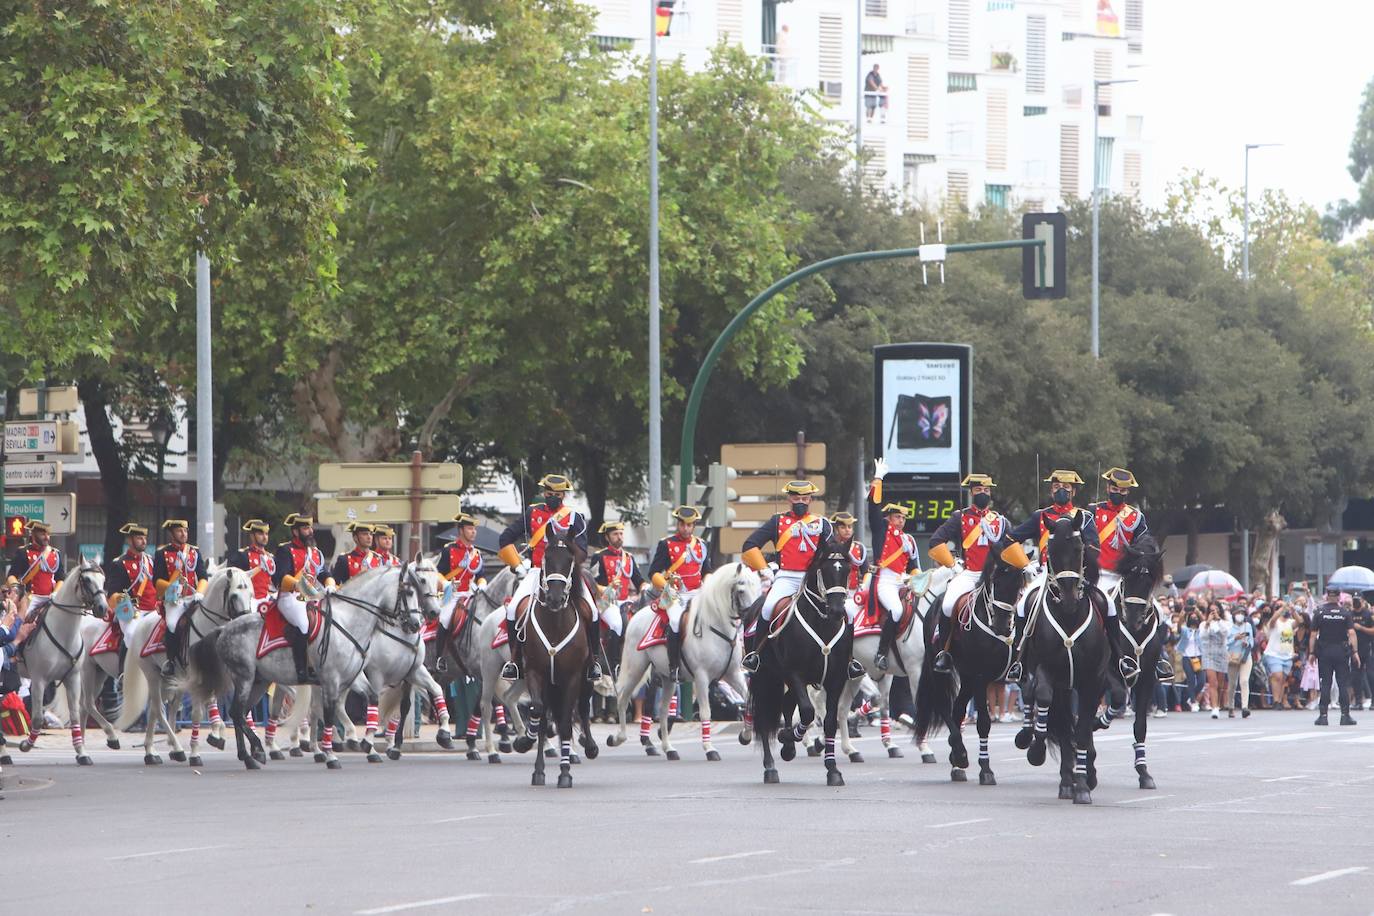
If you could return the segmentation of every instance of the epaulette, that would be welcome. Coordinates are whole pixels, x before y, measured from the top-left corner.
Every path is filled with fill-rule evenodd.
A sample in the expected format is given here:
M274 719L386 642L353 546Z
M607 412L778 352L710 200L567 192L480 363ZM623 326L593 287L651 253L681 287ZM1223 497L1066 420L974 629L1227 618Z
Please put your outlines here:
M541 501L542 502L533 502L528 505L528 509L541 508L547 508L546 503Z
M292 542L288 540L284 542L280 542L276 545L279 547L290 547Z

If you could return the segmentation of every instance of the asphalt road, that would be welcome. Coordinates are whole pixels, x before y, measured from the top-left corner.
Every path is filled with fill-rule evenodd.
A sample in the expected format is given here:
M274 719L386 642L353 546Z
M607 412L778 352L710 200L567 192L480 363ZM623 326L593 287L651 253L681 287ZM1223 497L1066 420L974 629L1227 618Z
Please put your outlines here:
M679 763L646 758L636 743L575 767L573 789L530 787L532 758L508 756L502 765L465 761L459 753L416 753L376 766L350 754L339 772L296 758L247 773L228 753L209 750L203 771L176 764L145 768L141 749L92 750L96 767L77 768L64 733L50 732L38 749L6 768L0 814L7 885L0 912L132 914L173 907L204 913L396 913L585 914L1114 912L1133 913L1369 913L1374 906L1374 858L1367 828L1374 817L1374 712L1355 728L1313 728L1308 713L1279 712L1217 722L1200 713L1151 720L1150 762L1159 790L1136 789L1127 722L1116 722L1099 747L1102 780L1090 808L1058 800L1053 765L1032 769L1010 743L1015 726L996 725L991 750L999 785L952 784L940 740L940 764L922 764L912 747L903 760L885 758L872 728L858 744L869 762L843 765L846 787L826 788L821 761L803 756L781 767L782 785L763 785L758 751L739 746L733 732L716 738L723 762L704 761L691 726L684 730Z

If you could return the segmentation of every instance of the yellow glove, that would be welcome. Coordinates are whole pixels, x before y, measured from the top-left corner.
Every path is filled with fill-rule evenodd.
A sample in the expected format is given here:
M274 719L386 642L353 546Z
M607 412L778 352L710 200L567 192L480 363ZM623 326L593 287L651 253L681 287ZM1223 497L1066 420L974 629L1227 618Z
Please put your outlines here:
M291 592L295 591L298 581L298 577L289 574L283 576L278 590L283 593Z
M331 575L327 575L322 581L322 584L327 588L334 588L336 585L335 581Z
M175 579L175 575L172 580L160 579L156 580L155 585L156 594L159 599L163 598L165 592L171 583Z
M1013 543L1002 551L1001 556L1002 560L1018 569L1024 569L1031 563L1020 543Z
M509 567L513 568L518 567L521 563L521 558L518 550L513 544L502 547L498 553L499 558Z
M740 559L751 569L756 572L760 572L767 567L767 563L762 552L759 548L755 547L743 552Z
M201 595L205 594L208 588L208 579L203 578L198 581L196 588L196 594Z
M944 567L953 567L956 561L947 543L942 542L934 545L928 551L928 556L937 563Z
M666 579L662 573L656 572L651 575L651 582L655 588L661 591L665 589L667 585Z

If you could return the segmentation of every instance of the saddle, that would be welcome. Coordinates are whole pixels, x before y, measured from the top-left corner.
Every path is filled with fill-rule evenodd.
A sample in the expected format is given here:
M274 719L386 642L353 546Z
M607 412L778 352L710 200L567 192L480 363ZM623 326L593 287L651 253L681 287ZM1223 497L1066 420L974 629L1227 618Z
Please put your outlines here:
M854 625L854 638L881 634L884 616L888 613L875 598L864 607L863 611L856 619ZM915 596L911 590L904 588L899 591L903 612L899 620L895 639L900 640L910 628L915 617Z
M668 634L668 619L666 611L655 608L652 623L638 644L638 650L643 651L655 646L667 644ZM691 609L688 609L684 614L680 623L680 627L685 637L690 624Z
M106 626L88 652L92 656L113 652L120 652L124 647L123 632L117 621L112 618L107 622Z
M451 638L456 639L466 624L469 617L466 601L460 601L456 607L449 629ZM437 636L440 629L439 620L427 620L422 627L422 637L424 642L432 642Z
M272 600L264 604L260 612L263 618L262 632L257 649L257 658L261 659L271 652L289 645L286 628L293 625L285 620L278 608L276 601ZM307 618L308 622L307 643L314 643L323 629L324 615L321 613L317 602L307 603Z
M165 641L166 627L165 616L158 614L156 623L140 653L140 657L145 658L166 650Z

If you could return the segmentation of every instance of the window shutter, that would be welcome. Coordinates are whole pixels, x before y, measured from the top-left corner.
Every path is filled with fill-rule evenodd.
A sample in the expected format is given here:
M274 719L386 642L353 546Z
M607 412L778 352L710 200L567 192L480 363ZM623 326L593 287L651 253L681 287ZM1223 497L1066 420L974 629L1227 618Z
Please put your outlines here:
M843 18L832 15L820 15L819 20L819 71L822 93L830 98L836 98L842 93L843 71Z
M928 56L912 55L907 57L907 139L916 142L928 141L930 137L930 61Z
M879 136L865 136L864 145L865 153L868 157L864 165L864 178L866 186L872 189L880 189L884 188L887 168L886 138Z
M1067 22L1076 22L1080 19L1083 0L1062 0L1062 13L1063 19Z
M1007 170L1008 96L1006 89L990 89L987 95L986 110L987 116L986 139L987 144L986 157L986 167L990 170L1003 171Z
M1113 67L1112 50L1108 48L1095 48L1094 53L1094 79L1099 80L1109 80L1113 78ZM1112 86L1101 86L1098 90L1098 103L1102 114L1110 114L1112 102Z
M968 199L969 175L967 171L950 170L947 174L947 191L946 208L952 212L968 209Z
M743 37L743 19L742 0L717 0L717 30L719 40L735 44L741 44Z
M1139 197L1142 189L1142 174L1143 170L1142 155L1139 150L1129 150L1125 152L1123 162L1125 193L1132 196Z
M1060 133L1060 183L1061 195L1065 198L1077 197L1079 193L1079 174L1080 162L1079 139L1079 126L1075 124L1061 124Z
M947 46L949 58L953 60L965 61L969 60L971 43L971 28L970 24L971 14L971 0L949 0L948 13L949 18Z
M1143 6L1144 0L1126 0L1125 11L1125 30L1128 40L1128 52L1139 55L1143 50Z
M1028 16L1027 21L1027 42L1025 72L1025 89L1028 94L1044 94L1046 86L1046 20L1044 16Z

